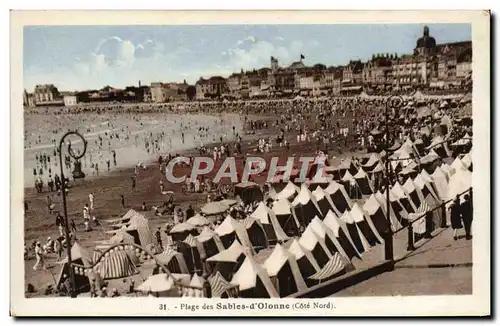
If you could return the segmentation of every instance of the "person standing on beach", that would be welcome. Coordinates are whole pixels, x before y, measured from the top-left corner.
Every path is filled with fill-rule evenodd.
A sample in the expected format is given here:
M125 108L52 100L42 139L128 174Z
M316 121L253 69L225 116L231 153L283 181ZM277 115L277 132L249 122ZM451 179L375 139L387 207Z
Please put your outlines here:
M40 265L43 268L41 269L46 269L45 266L44 261L43 250L41 246L41 243L37 241L36 243L35 250L36 262L32 269L35 271L37 271Z
M120 195L121 201L121 207L124 208L125 208L125 199L123 194Z
M89 195L90 210L92 210L90 211L94 210L94 196L92 192Z
M133 176L131 178L132 183L131 186L133 191L137 190L136 189L136 178L137 177Z

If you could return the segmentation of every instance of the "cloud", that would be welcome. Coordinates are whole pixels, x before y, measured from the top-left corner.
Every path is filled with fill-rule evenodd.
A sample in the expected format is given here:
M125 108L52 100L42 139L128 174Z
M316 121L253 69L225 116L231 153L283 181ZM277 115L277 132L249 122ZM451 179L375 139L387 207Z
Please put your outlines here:
M277 35L276 40L280 41L284 41L284 38L280 36L278 36Z
M287 45L276 45L271 42L262 40L258 41L252 36L244 39L252 43L247 47L237 47L230 49L224 52L229 56L228 62L225 65L226 68L235 71L242 69L248 69L259 68L265 66L269 66L269 61L271 56L276 57L283 66L299 59L301 51L305 48L302 42L296 40Z

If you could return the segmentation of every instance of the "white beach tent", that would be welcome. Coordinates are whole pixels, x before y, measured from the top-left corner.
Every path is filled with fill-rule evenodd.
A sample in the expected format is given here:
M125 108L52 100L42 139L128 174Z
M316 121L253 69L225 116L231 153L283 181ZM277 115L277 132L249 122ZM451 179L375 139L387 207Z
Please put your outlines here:
M321 241L325 243L326 246L331 253L339 252L343 256L346 261L346 263L350 263L351 259L355 256L348 255L346 251L341 245L331 229L329 229L317 216L311 221L310 225L316 235Z
M330 210L323 221L323 223L327 228L331 230L333 234L337 239L339 243L342 247L348 256L352 258L355 257L361 259L361 255L358 251L349 233L346 223L342 219L338 217Z
M202 231L199 235L195 237L202 245L208 257L212 256L224 250L224 246L217 233L216 233L207 226L205 226Z
M350 214L354 222L358 225L360 230L362 231L369 243L373 246L377 243L383 244L384 240L381 235L378 231L378 229L368 213L362 209L362 208L358 203L354 203L354 204L350 212ZM377 225L378 224L383 227L383 221L377 221Z
M373 193L373 187L369 178L368 174L364 171L362 167L360 167L354 178L356 181L358 187L362 195L369 195Z
M412 213L417 211L417 207L409 196L400 184L399 182L396 182L392 187L390 191L401 203L405 208L405 209L408 213Z
M250 216L260 221L263 226L269 241L274 242L276 241L281 242L287 241L289 238L285 233L278 220L275 213L268 207L263 203L265 202L260 202L257 207Z
M437 167L433 173L432 175L432 179L433 179L437 194L441 200L445 200L447 196L448 192L448 177L446 173L439 167Z
M454 174L450 178L448 185L448 192L446 200L454 199L459 194L461 199L463 197L462 193L468 191L472 186L472 174L468 169L463 168L463 169L456 170Z
M391 214L394 214L397 219L401 225L405 226L405 223L408 218L409 213L399 199L393 194L392 189L389 192L389 198L391 205ZM382 193L378 191L375 195L378 201L382 204L385 209L387 209L387 190L383 190L385 191Z
M265 261L263 265L269 276L277 278L277 286L280 297L284 297L297 292L305 291L307 288L306 284L302 276L295 256L287 251L284 247L279 244L277 244L274 248L271 254ZM294 282L292 286L290 283L290 277L292 277Z
M387 214L386 203L380 202L375 194L372 194L369 198L364 204L362 208L365 212L366 211L372 220L379 234L381 234L388 231L389 223L387 220ZM402 226L391 208L390 215L390 226L392 231L395 231L401 228Z
M362 254L365 252L370 250L371 246L367 239L361 231L357 223L355 223L349 211L345 211L345 213L339 219L345 223L350 237L355 245L356 248L359 253Z
M251 256L246 256L243 263L231 279L231 284L238 286L241 297L264 298L278 298L279 296L266 270L261 266L255 262Z
M308 277L312 275L321 270L321 269L316 260L310 251L306 249L301 245L297 239L293 239L284 244L284 246L290 254L294 255L295 258L299 267L299 269L304 280L306 280L306 284L308 283L307 281Z
M331 198L322 188L318 186L312 193L314 196L323 216L321 218L327 214L329 210L333 210L339 217L341 214L335 206Z
M325 193L329 195L335 207L339 213L339 216L343 214L347 210L349 210L352 206L352 202L346 191L344 186L334 181L332 181L324 190ZM337 212L334 210L335 214Z
M321 210L317 202L315 197L308 188L305 184L302 184L299 193L291 204L293 210L298 220L303 226L307 226L314 217L314 216L318 215L323 217Z
M303 247L311 252L320 267L324 266L332 256L332 253L327 247L323 240L318 237L310 225L308 225L304 232L300 237L299 242Z
M276 200L272 203L272 207L271 209L275 215L284 231L291 230L299 230L300 224L290 203L287 199L280 199Z
M253 248L246 229L243 225L229 215L228 215L222 223L214 230L219 236L221 240L225 247L232 243L235 238L239 240L239 242L245 247L249 247L253 253Z
M416 207L420 206L421 201L424 199L421 193L415 186L412 179L408 178L406 181L402 186L409 199L414 203Z
M234 240L230 247L226 249L211 257L207 258L208 263L209 262L220 262L237 263L239 258L243 255L245 254L245 248L240 244L238 240Z

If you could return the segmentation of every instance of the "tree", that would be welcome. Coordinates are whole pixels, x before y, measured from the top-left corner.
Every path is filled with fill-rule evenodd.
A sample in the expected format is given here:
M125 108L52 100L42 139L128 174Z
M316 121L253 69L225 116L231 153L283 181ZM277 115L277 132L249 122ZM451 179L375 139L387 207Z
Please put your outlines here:
M188 98L190 101L194 99L196 95L196 89L195 87L191 85L192 86L188 86L186 90L186 94Z

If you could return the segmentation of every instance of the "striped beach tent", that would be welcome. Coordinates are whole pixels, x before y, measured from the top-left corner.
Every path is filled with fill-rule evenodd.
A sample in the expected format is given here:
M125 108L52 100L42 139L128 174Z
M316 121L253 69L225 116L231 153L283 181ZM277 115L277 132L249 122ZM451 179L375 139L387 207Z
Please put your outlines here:
M322 269L313 275L308 278L319 282L320 283L326 281L333 278L333 277L338 276L346 272L346 268L339 254L335 252L335 254L325 265Z
M167 267L171 273L188 274L188 269L185 260L184 256L180 253L169 247L167 247L164 251L159 254L155 255L155 258L161 263Z
M206 257L210 257L224 250L224 246L217 233L216 233L207 226L205 226L200 234L196 238L202 245L206 255Z
M114 251L105 252L104 255L99 258L97 264L93 268L94 272L99 274L102 279L105 280L121 278L128 277L135 275L139 273L139 271L126 252L122 250L112 250Z
M189 273L194 273L202 271L202 257L205 253L200 250L202 247L201 243L192 235L190 233L179 245L178 250L183 256L185 261L188 268Z
M229 283L221 274L221 273L217 271L210 279L209 277L209 281L211 288L212 298L229 298L229 290L235 287Z

